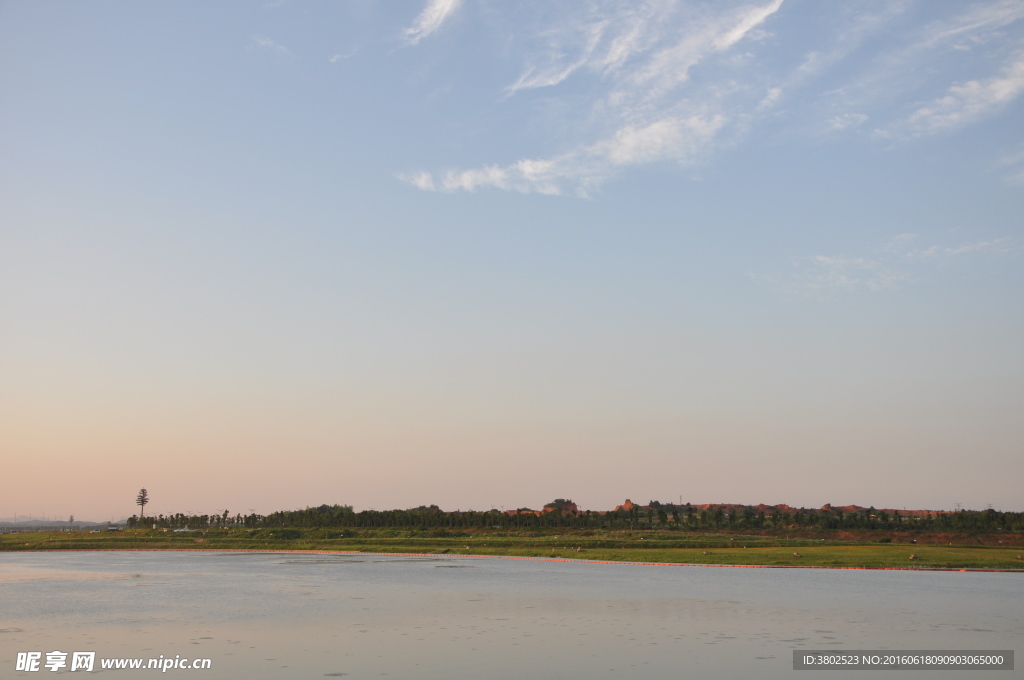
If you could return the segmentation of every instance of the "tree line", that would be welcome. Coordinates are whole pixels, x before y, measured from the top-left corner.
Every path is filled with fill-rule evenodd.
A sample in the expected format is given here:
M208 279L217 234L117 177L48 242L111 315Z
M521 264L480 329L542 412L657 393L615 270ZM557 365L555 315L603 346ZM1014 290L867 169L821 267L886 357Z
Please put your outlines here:
M175 514L128 518L128 528L251 529L282 527L430 530L504 530L509 531L559 529L578 530L628 530L695 531L721 530L754 531L795 529L901 531L975 533L1024 533L1024 513L964 510L948 513L934 513L921 517L909 517L869 508L858 512L844 512L838 509L795 509L766 513L749 506L731 511L721 508L699 509L691 505L663 504L653 500L648 506L634 506L631 510L564 512L557 508L540 513L524 508L517 511L443 511L434 505L407 509L354 511L350 505L324 505L294 510L283 510L268 514L231 515L227 510L218 515Z

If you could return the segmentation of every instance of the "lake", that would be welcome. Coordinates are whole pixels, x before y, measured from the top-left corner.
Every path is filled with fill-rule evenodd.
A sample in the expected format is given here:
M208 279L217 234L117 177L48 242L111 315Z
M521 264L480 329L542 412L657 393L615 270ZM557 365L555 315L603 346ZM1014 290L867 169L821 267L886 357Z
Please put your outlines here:
M0 553L0 664L4 677L38 676L14 670L18 652L77 651L95 651L99 658L211 658L210 670L168 669L166 677L197 675L203 678L414 678L418 679L581 678L813 678L832 671L792 671L793 649L1013 649L1024 637L1024 574L989 573L710 568L531 561L459 557L396 557L351 555L170 552ZM947 672L948 677L1009 677L1019 671ZM115 670L112 677L153 677L153 670ZM907 671L875 671L870 678L907 677Z

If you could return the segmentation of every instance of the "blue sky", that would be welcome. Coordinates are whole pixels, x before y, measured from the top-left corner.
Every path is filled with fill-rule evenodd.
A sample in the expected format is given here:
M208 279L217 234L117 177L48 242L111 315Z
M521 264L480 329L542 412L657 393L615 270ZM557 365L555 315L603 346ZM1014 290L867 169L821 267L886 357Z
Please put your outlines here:
M447 508L540 505L559 495L594 509L648 499L727 502L1023 509L1017 482L1024 471L1024 304L1024 2L886 1L839 5L796 1L511 3L435 0L410 2L127 3L0 2L0 440L6 465L0 514L122 516L141 486L149 487L155 511L271 510L333 501L378 508L437 503Z

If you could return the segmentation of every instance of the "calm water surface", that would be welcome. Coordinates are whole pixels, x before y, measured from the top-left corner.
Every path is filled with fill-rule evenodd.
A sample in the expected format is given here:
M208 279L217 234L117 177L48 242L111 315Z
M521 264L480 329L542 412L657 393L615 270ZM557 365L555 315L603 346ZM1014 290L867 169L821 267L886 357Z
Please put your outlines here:
M205 657L213 660L210 671L168 670L165 677L240 678L576 678L840 678L850 672L792 671L792 649L1015 649L1024 638L1024 574L745 569L583 564L451 557L425 558L190 552L0 553L0 677L46 677L14 671L17 651L95 651L99 657ZM1022 677L1020 672L945 672L942 677ZM870 679L922 677L911 671L876 671ZM108 670L108 677L153 677L155 671Z

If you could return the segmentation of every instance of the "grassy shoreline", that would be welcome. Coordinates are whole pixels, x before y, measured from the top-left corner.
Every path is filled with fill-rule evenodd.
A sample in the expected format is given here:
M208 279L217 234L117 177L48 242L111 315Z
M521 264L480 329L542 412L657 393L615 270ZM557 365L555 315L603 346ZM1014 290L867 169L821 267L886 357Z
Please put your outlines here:
M587 561L738 566L899 569L986 569L1024 572L1021 548L968 545L924 545L860 543L746 535L700 534L682 536L614 534L584 536L569 534L528 535L480 534L454 536L425 536L412 532L350 532L294 529L249 531L216 530L182 533L142 530L96 533L80 532L0 534L0 552L83 550L169 550L300 551L434 555L471 555L489 557L553 558ZM406 534L380 537L379 533Z

